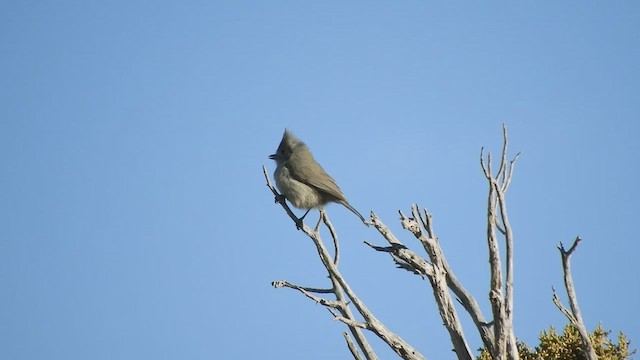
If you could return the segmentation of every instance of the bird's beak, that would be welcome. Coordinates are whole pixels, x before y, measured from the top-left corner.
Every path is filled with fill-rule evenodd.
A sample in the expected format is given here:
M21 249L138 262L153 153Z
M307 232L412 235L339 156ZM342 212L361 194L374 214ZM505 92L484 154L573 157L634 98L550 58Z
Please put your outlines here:
M272 160L276 160L276 154L272 154L271 156L270 154L268 158Z

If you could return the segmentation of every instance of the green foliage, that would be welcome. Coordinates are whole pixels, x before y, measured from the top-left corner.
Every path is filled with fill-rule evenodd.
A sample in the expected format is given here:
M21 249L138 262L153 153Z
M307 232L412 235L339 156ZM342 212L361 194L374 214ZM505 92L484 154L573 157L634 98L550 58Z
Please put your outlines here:
M544 331L539 335L540 344L532 349L523 342L518 342L518 351L521 360L584 360L586 358L582 351L582 347L579 333L573 325L569 324L564 329L563 334L558 334L552 326L548 331ZM597 355L599 360L628 360L636 352L629 349L629 342L621 332L618 336L617 343L614 343L609 337L611 331L606 331L599 325L590 336ZM483 348L477 360L491 360L490 354Z

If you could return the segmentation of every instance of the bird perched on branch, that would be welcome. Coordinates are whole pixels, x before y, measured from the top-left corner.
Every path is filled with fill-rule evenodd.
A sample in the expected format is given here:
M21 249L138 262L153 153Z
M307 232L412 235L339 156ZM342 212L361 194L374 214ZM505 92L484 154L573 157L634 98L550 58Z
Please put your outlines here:
M316 227L316 231L323 217L324 205L330 202L335 202L343 205L361 219L367 225L365 218L354 208L350 205L335 181L317 162L306 145L286 129L275 154L269 155L270 159L275 160L277 165L274 174L276 184L283 196L297 208L308 209L298 221L300 227L304 218L312 208L320 209L321 215Z

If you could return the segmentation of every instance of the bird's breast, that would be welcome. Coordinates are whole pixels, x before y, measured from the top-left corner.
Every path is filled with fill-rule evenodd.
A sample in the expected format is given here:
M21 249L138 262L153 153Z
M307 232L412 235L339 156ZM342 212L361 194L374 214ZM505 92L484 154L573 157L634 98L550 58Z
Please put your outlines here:
M293 178L290 174L288 169L284 166L280 165L275 170L274 175L277 187L285 198L297 208L305 209L318 208L325 204L326 202L318 191L314 188L309 186L304 183Z

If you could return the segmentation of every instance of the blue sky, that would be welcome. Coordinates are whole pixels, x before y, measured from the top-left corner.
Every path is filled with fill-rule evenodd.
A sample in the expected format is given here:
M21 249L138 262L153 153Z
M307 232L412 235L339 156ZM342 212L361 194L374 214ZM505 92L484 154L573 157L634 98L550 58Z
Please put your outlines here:
M584 318L591 330L597 324L628 335L636 349L640 340L640 323L635 307L640 294L636 261L640 247L636 238L640 144L640 5L634 2L519 2L515 3L357 2L62 2L4 2L0 6L0 180L0 358L7 359L316 359L349 358L341 333L344 328L327 311L291 290L270 288L274 279L320 288L329 284L311 242L298 232L265 186L261 167L275 168L267 156L275 151L285 126L307 143L326 170L335 177L350 202L364 215L373 209L409 247L420 248L397 222L397 211L417 202L431 210L442 246L458 276L489 314L487 253L484 229L486 185L478 163L480 147L500 151L502 122L508 126L512 155L522 150L508 198L515 239L515 324L518 337L533 346L540 330L567 323L551 301L551 286L563 289L557 242L571 243L577 234L584 239L573 258L573 273ZM430 359L454 358L426 281L394 269L388 257L372 252L362 241L384 242L340 205L327 207L342 240L342 272L376 316ZM477 349L481 343L463 314L470 345ZM382 359L392 357L385 345L370 336Z

